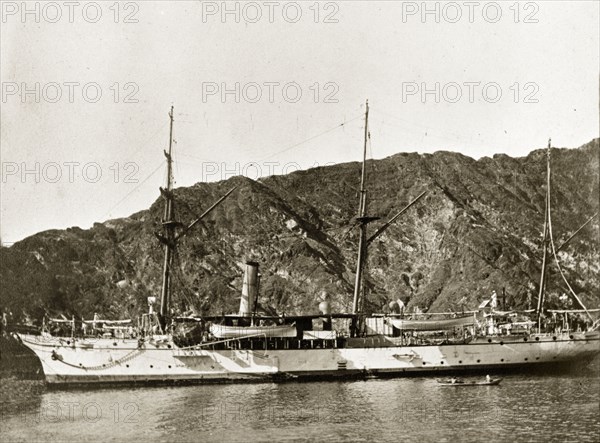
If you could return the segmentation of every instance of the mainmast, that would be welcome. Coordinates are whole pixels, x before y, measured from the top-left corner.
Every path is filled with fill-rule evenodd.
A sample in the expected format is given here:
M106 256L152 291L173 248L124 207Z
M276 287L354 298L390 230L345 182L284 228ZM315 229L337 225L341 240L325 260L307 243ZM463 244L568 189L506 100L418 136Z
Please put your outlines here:
M367 145L370 138L368 125L369 105L367 99L366 103L365 116L364 143L363 156L360 186L360 197L357 221L360 229L359 236L358 255L354 291L352 314L354 315L351 327L351 333L354 337L361 329L361 320L359 317L363 310L365 295L363 294L361 300L361 291L363 288L363 272L367 255L367 249L370 243L380 236L384 232L406 211L422 198L427 193L424 191L399 212L377 230L371 237L367 237L367 225L371 222L379 219L379 217L367 216L366 166Z
M367 99L366 103L363 158L361 175L360 190L360 197L357 221L358 221L360 230L358 250L357 270L356 271L352 314L358 314L359 310L359 301L362 284L362 276L366 254L367 230L367 224L374 219L366 216L367 206L367 192L365 188L366 170L366 166L367 144L369 136L368 123L369 107Z
M165 254L164 259L162 289L161 294L160 317L161 326L165 329L166 319L170 314L169 305L170 307L170 271L175 243L175 223L173 219L173 198L172 191L173 187L172 168L173 121L174 122L173 106L172 105L169 113L170 121L170 126L169 145L168 152L164 152L167 162L167 185L166 189L161 189L161 193L165 199L165 208L162 223L164 231L164 246Z
M550 165L550 157L551 139L549 139L546 153L547 161L546 199L545 200L545 216L543 240L542 246L543 252L542 268L541 272L538 297L538 302L536 311L539 328L543 307L545 294L546 280L546 273L548 250L548 246L550 238L550 178L551 174Z

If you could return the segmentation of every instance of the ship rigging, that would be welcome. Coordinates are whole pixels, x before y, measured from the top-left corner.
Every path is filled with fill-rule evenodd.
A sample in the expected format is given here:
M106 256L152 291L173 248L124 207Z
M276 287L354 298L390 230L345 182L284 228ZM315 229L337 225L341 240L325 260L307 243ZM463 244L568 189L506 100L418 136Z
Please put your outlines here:
M427 313L428 318L405 318L400 314L368 314L364 312L363 276L368 245L379 236L402 214L424 196L423 192L369 237L366 227L377 218L368 216L366 182L366 151L369 138L367 101L365 112L364 144L357 223L360 228L352 313L331 313L328 303L321 303L319 314L290 316L256 314L259 280L257 263L247 261L239 313L230 315L175 318L171 312L171 281L174 254L179 240L235 190L230 190L187 226L176 221L172 172L173 124L173 106L170 111L169 149L164 153L167 161L167 186L160 191L166 203L161 223L164 232L156 235L164 246L164 257L158 330L142 321L135 331L129 323L116 323L96 318L91 323L92 334L75 332L75 319L57 321L72 325L71 334L56 336L44 331L40 334L17 334L18 338L39 357L47 381L50 385L134 383L205 383L229 381L280 381L292 379L342 379L399 376L415 373L465 372L507 368L523 369L536 365L552 365L586 361L600 353L600 334L598 321L585 330L541 330L540 323L546 279L545 269L542 270L538 307L538 331L532 328L533 322L506 312L471 311L459 317ZM184 344L174 336L172 326L173 321L189 322L200 329L200 337ZM551 226L549 193L550 175L548 150L548 167L543 267L547 263L546 250L549 243L556 258ZM156 318L150 302L150 311L144 318ZM95 335L102 328L102 336Z

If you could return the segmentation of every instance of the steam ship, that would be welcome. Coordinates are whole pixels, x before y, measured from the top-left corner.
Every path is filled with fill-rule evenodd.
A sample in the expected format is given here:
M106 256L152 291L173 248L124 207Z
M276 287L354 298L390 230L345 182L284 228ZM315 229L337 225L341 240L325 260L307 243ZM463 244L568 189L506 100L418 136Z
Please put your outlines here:
M584 306L573 291L572 295L583 309L575 311L552 311L552 316L566 319L573 312L590 316L586 325L575 330L565 323L560 331L542 327L546 278L545 267L551 243L550 200L550 141L548 147L543 269L541 273L537 309L525 312L498 312L495 298L479 310L459 313L442 313L408 314L391 305L391 313L369 314L362 312L364 301L362 283L366 249L393 221L422 197L423 193L369 237L368 224L377 219L368 215L365 183L369 106L366 102L364 144L357 223L360 231L352 313L332 313L328 302L322 302L316 315L286 316L257 314L259 266L256 262L246 262L239 313L215 317L172 317L170 307L170 274L173 264L173 253L179 240L235 190L230 191L193 222L183 227L174 220L172 159L173 137L173 107L169 112L170 123L169 148L165 153L167 164L167 186L160 191L165 200L163 234L158 236L164 247L163 277L159 311L155 312L156 297L149 297L149 310L135 323L130 320L109 321L98 318L77 323L75 318L49 320L71 331L60 336L52 335L43 327L41 334L16 334L22 343L34 352L41 362L48 385L136 383L210 383L399 376L411 374L481 372L509 368L525 369L536 366L588 361L600 352L600 324ZM174 331L189 331L183 336Z

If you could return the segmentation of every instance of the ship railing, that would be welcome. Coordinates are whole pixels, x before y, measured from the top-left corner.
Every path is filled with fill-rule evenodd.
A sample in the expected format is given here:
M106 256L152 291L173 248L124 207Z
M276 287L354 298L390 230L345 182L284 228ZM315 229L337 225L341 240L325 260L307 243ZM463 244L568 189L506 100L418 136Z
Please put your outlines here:
M305 349L309 348L314 349L334 349L339 347L339 340L345 340L344 336L333 339L302 339L287 337L270 337L268 334L262 333L250 334L242 336L218 340L207 341L193 345L180 347L175 348L175 352L180 352L184 355L190 355L189 352L207 350L250 350L254 351L284 349ZM369 344L373 347L382 346L382 342L377 337L361 340L369 340ZM257 342L262 346L252 346L253 341L248 339L260 338L264 339Z
M266 341L267 336L266 333L257 333L259 334L254 334L226 339L207 342L185 347L176 348L176 351L182 351L182 352L198 350L204 350L209 349L214 350L215 345L227 344L241 340L250 338L263 337Z
M540 337L567 337L571 339L574 337L574 334L583 334L587 331L585 331L561 330L563 331L545 332L536 332L531 336Z

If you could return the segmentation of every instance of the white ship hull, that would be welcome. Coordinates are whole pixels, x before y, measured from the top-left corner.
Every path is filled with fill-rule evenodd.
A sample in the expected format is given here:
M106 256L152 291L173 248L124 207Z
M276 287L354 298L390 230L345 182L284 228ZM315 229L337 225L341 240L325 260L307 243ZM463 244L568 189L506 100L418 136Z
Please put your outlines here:
M69 384L198 382L203 383L273 380L292 378L341 378L364 374L371 376L392 376L405 374L450 372L510 368L527 368L542 364L586 361L600 353L600 334L596 331L588 334L580 333L554 337L550 335L530 336L526 340L522 337L484 337L468 344L401 346L381 346L377 338L353 339L344 348L308 349L228 350L212 350L205 348L178 348L171 342L156 344L146 343L139 347L137 340L100 339L88 342L82 341L71 343L51 337L20 335L22 342L40 358L47 383L54 385Z

